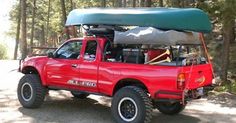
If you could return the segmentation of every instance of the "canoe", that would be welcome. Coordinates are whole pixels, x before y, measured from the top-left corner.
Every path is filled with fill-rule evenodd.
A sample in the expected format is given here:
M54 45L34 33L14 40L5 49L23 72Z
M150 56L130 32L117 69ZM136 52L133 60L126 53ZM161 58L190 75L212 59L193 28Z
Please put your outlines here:
M101 24L106 25L114 25L129 26L152 27L165 30L176 30L191 31L207 33L211 32L212 29L210 21L206 13L199 9L193 8L187 8L183 9L177 8L142 8L136 9L138 8L130 9L132 8L126 9L105 9L93 8L91 9L78 9L72 10L69 14L65 25L67 26L78 25L97 25Z

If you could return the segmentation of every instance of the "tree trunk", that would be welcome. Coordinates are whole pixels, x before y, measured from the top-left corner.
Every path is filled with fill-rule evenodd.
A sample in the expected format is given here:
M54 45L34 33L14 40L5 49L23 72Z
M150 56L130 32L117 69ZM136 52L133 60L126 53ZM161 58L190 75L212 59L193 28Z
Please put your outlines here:
M185 0L181 0L180 5L181 8L184 8L185 7L185 3L186 1Z
M164 7L164 5L163 0L159 0L159 5L160 7Z
M112 6L115 7L116 7L116 0L112 0Z
M62 15L63 27L65 25L66 21L66 14L65 1L64 0L60 0L61 2L60 1L61 5ZM66 27L66 31L67 39L71 38L70 37L69 34L67 30L67 29Z
M32 53L33 42L34 36L34 30L35 22L35 18L36 4L36 0L33 0L33 6L32 19L31 31L30 44L30 53Z
M19 5L18 18L17 23L16 38L15 43L14 56L14 60L18 59L17 58L18 50L19 43L20 33L21 19L21 0L19 1Z
M101 3L101 7L105 8L106 6L106 0L102 0Z
M228 72L229 62L229 55L230 47L230 43L232 39L231 40L232 34L232 28L233 24L232 22L234 21L230 21L229 19L229 21L224 23L223 26L223 38L224 42L223 44L222 63L222 79L223 83L222 84L226 85L230 88L231 88L230 85L229 81L227 79Z
M70 10L72 11L74 8L74 4L73 0L70 0Z
M114 7L118 7L119 1L120 0L113 0L114 2Z
M62 2L60 2L61 4L61 8L62 16L63 26L65 24L66 20L66 14L65 1L63 0L59 0Z
M152 4L152 0L146 0L145 4L146 2L146 7L151 7Z
M144 0L140 0L140 4L139 2L140 6L139 4L140 7L144 7Z
M171 0L171 6L174 7L179 7L180 9L181 5L181 0Z
M50 17L50 13L51 9L50 11L51 7L51 0L48 0L48 8L47 17L47 21L46 25L47 23L46 28L46 36L45 40L47 41L49 36L49 31Z
M73 37L75 38L79 37L77 35L77 27L75 26L73 26Z
M125 0L123 0L123 7L127 7L126 6L127 1Z
M26 38L27 34L26 36L27 31L26 20L26 0L22 0L21 3L21 13L22 11L21 15L22 21L21 27L22 25L21 29L21 33L22 31L21 36L21 49L22 57L21 57L22 59L26 58L27 54L27 36Z
M56 47L58 43L58 36L56 32L53 37L53 47Z
M224 5L225 10L223 14L223 41L224 41L223 45L222 60L222 76L223 83L220 83L227 85L229 89L229 92L231 92L231 85L230 81L227 80L228 71L229 63L230 63L229 59L230 43L233 39L234 41L234 30L232 30L232 26L233 28L235 23L235 18L232 13L234 12L231 8L235 1L233 0L229 0L225 2Z
M115 0L115 7L122 7L122 0Z
M135 8L136 6L136 0L133 0L132 3L132 7Z
M41 39L40 43L41 41L40 46L45 46L46 42L45 41L45 29L44 25L41 25Z
M122 0L118 0L118 7L122 7Z

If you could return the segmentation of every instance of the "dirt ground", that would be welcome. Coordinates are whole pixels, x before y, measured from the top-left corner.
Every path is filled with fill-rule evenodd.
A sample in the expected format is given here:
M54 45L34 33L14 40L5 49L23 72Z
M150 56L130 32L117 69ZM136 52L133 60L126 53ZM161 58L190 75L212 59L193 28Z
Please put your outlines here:
M22 75L16 71L18 65L18 61L0 61L0 123L112 123L114 122L110 112L110 103L111 99L106 97L90 95L88 99L81 100L73 98L69 92L65 91L50 91L50 95L46 97L45 102L40 108L36 109L27 109L22 107L19 103L17 98L16 91L17 85L19 80ZM227 102L227 97L223 96L221 101L215 101L216 97L206 98L189 102L185 110L178 115L170 116L164 115L157 111L159 110L154 110L152 123L173 123L171 122L180 123L236 123L236 103L236 99ZM224 103L221 102L224 101Z

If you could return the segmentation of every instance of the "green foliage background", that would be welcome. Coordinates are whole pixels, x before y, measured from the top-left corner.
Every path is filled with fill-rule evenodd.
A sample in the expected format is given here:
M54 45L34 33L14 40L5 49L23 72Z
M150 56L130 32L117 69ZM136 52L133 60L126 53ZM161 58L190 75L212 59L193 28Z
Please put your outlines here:
M7 49L5 45L1 44L0 45L0 60L7 59Z

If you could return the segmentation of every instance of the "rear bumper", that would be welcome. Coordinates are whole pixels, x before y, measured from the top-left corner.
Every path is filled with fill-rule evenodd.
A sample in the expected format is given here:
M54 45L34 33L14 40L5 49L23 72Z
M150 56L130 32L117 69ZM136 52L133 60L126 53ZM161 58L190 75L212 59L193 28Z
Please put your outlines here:
M204 94L203 87L200 88L186 91L181 90L177 91L176 89L176 91L170 90L160 90L156 92L155 92L154 96L154 100L157 101L189 101L195 99L200 99Z
M176 91L164 90L160 90L156 92L155 91L154 98L157 99L168 99L181 100L182 98L183 91Z

